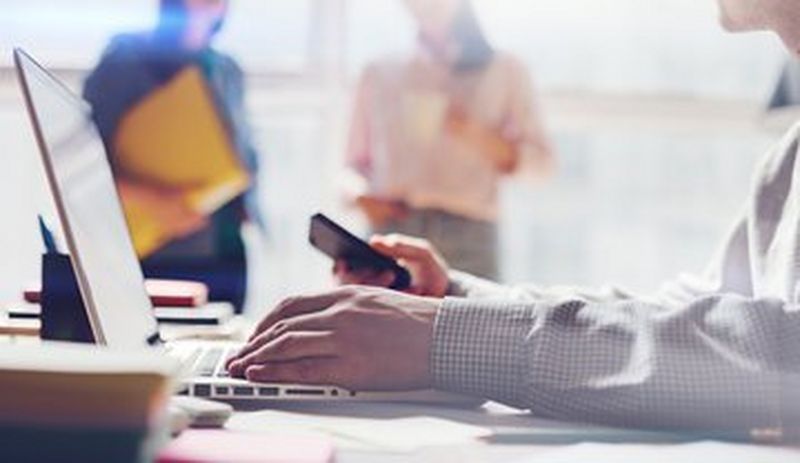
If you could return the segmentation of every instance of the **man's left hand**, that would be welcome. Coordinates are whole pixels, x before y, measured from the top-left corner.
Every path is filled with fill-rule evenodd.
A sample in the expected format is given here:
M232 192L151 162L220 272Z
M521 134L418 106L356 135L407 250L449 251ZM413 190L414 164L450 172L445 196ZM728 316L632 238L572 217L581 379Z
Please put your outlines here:
M237 356L228 362L228 368L232 376L245 378L251 381L302 384L333 385L355 390L390 391L422 389L431 387L430 359L434 322L440 303L438 299L424 298L378 288L346 287L336 291L313 296L292 298L283 302L261 322L247 344Z

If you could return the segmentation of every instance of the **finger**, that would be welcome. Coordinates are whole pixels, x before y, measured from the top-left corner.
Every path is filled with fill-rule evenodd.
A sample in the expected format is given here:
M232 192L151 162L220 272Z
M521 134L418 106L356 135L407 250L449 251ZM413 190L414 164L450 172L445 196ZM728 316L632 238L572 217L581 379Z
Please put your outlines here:
M375 237L370 241L370 245L377 251L398 259L403 259L416 262L422 262L430 260L432 256L432 252L429 245L426 241L408 237L396 235L382 237Z
M416 286L414 286L402 291L404 292L411 295L416 296L424 296L425 292L424 288Z
M362 270L357 272L353 272L343 276L342 281L348 285L355 285L381 287L388 287L393 283L396 277L393 271L389 270L378 272L371 270Z
M236 376L243 373L251 366L269 363L295 361L308 358L331 357L336 355L336 348L332 332L290 332L282 335L233 363L230 372Z
M372 278L367 278L363 280L362 285L385 288L389 288L393 284L397 277L394 271L388 270L377 274L373 274Z
M332 272L335 275L344 274L349 273L350 269L348 264L346 260L338 259L334 261Z
M340 259L335 261L332 270L332 274L334 278L335 282L338 286L345 286L349 284L349 267L346 261Z
M334 265L333 272L338 284L342 286L355 285L363 286L388 287L393 283L396 277L392 270L377 271L369 268L354 269L345 261L339 259Z
M229 365L242 358L259 349L271 341L287 333L299 331L324 331L333 328L333 324L330 319L330 315L322 313L311 313L280 321L263 331L253 338L233 357L228 362Z
M344 285L361 285L375 278L376 274L374 270L366 269L361 269L357 270L349 270L338 275L340 282Z
M251 382L294 384L327 385L342 386L340 362L337 358L314 358L312 359L304 359L293 362L275 363L250 366L245 373L245 378Z
M277 307L260 322L248 340L252 340L261 333L281 320L291 318L300 315L317 312L325 309L347 296L349 292L341 289L336 291L307 296L289 298L280 303Z

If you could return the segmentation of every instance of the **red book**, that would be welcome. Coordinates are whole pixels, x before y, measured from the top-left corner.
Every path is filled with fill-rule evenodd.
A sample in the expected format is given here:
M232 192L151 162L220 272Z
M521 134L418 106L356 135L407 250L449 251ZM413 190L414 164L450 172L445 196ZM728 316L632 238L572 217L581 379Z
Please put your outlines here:
M208 289L206 285L198 282L170 280L146 280L145 287L153 305L157 307L178 307L182 308L195 307L199 307L208 304ZM29 303L38 304L41 302L41 293L40 284L35 284L25 289L23 293L24 300Z
M197 307L202 306L208 303L208 289L205 284L197 282L166 280L155 280L147 279L145 283L146 290L150 297L153 305L157 307Z

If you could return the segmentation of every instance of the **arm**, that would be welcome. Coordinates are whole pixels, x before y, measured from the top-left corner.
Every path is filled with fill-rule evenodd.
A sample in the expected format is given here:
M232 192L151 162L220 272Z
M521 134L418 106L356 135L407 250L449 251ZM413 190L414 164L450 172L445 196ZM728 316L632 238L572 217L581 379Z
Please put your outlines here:
M372 167L372 154L369 110L371 106L371 98L373 75L375 71L371 68L367 68L363 73L359 81L353 106L347 149L345 158L347 167L366 179L370 176Z
M375 288L347 287L334 292L288 299L259 324L247 347L228 363L232 374L253 380L336 385L357 390L411 390L431 387L493 400L533 411L536 416L617 426L704 432L800 426L800 310L774 298L757 300L731 295L714 295L676 306L657 305L635 300L612 303L592 303L576 300L548 303L423 298Z
M369 222L374 227L380 227L393 220L403 217L408 211L407 206L401 201L396 199L377 196L371 191L374 164L372 122L373 96L377 85L376 66L370 66L363 73L359 82L354 103L349 136L345 160L347 171L343 177L343 188L345 201L356 206L363 211Z
M97 66L86 79L83 90L83 96L92 106L92 115L109 153L113 153L114 138L118 125L126 113L148 95L160 83L147 67L147 63L142 51L141 38L136 36L124 35L113 39L104 52ZM113 155L110 160L113 165Z
M436 298L443 298L447 296L474 299L499 299L524 302L533 302L547 300L561 300L567 298L577 298L594 302L623 300L632 297L629 293L614 287L606 287L598 289L579 288L566 286L545 288L533 285L506 286L486 280L458 271L451 271L448 264L435 247L425 240L397 234L385 236L377 235L372 237L370 244L375 250L397 260L412 273L412 287L407 291L413 294ZM394 275L390 272L375 272L366 268L356 271L349 269L345 262L340 262L333 268L336 279L343 285L362 285L388 288L394 280Z
M554 150L549 136L545 127L533 84L533 78L524 64L515 59L510 59L510 80L509 84L510 94L508 114L505 129L507 136L517 142L519 153L519 161L515 172L523 173L535 177L543 177L551 174L554 168L555 160Z
M520 160L520 142L518 138L495 127L489 127L485 123L472 118L465 110L455 106L450 108L447 118L446 127L449 132L475 147L486 156L497 171L506 174L514 172L517 168Z
M711 429L746 427L771 427L800 422L800 311L778 300L754 300L732 295L715 295L670 308L633 300L613 303L588 303L576 300L559 303L521 303L447 299L440 308L435 324L431 357L433 381L438 388L484 397L531 410L537 415L551 418L650 428Z
M613 290L592 294L572 289L507 288L457 273L450 273L451 293L459 282L463 298L425 299L367 288L349 288L318 298L301 298L288 301L262 323L233 370L238 375L272 359L300 359L277 368L287 381L319 381L363 389L382 389L395 385L431 387L478 396L529 409L542 417L634 427L716 431L755 427L800 426L800 309L782 300L752 298L745 280L725 276L747 260L747 228L740 222L723 248L721 265L711 266L718 280L677 281L648 301ZM447 269L428 245L400 237L377 237L372 241L377 250L415 264L411 271L419 281L445 284L419 287L419 293L434 297L448 285ZM335 369L326 359L308 359L310 345L296 339L307 330L320 329L334 338L315 347L324 354L337 353ZM317 376L317 368L330 372L333 376ZM421 364L430 365L427 369L414 369Z
M266 230L266 222L259 204L259 183L261 164L261 158L254 139L254 133L251 119L246 102L246 84L244 72L234 59L225 55L220 55L226 74L225 85L222 96L228 109L227 114L231 124L232 136L241 160L250 175L250 187L244 198L248 217L262 231Z

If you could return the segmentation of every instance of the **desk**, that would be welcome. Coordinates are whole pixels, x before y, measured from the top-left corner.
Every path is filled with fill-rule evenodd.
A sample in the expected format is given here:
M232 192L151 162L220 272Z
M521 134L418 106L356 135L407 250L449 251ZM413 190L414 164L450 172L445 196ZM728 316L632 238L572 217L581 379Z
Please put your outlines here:
M335 403L284 403L275 405L271 410L251 411L238 411L226 427L235 432L247 432L280 433L279 429L271 428L276 423L282 423L283 419L275 420L275 415L284 413L307 417L309 421L333 419L398 420L422 417L431 417L461 424L491 428L505 428L529 429L533 426L558 426L558 424L535 419L525 412L492 403L479 408L465 409L399 404ZM341 443L342 435L331 434L338 447L338 463L397 462L506 462L549 451L553 447L532 445L497 445L476 439L469 441L440 445L412 451L402 451L371 448L355 448Z
M565 446L541 444L535 435L543 431L561 429L574 434L576 445L580 440L580 436L598 428L538 419L525 412L494 403L489 403L479 408L461 409L414 405L350 403L294 403L275 404L271 410L251 411L239 410L226 427L233 432L280 434L280 427L286 421L278 416L284 414L296 415L311 422L344 419L374 420L377 432L381 432L380 422L421 417L433 417L450 422L489 428L501 434L512 432L517 438L524 434L531 436L530 440L521 439L519 444L505 444L491 443L492 439L486 440L474 439L448 444L431 446L411 451L401 452L377 449L359 448L340 443L341 433L331 432L329 436L337 443L339 463L463 462L470 463L521 462L541 458L545 461L552 457L548 454L566 450ZM750 457L745 453L754 449L750 446L737 446L723 449L723 456L745 455L744 462L793 463L800 460L800 448L791 449L755 448L756 452L782 452L777 458L773 455ZM626 456L626 451L654 450L660 452L684 448L683 442L676 446L665 443L642 444L636 443L629 445L623 444L603 448L613 452L605 461L615 461L618 454L621 462ZM719 450L705 448L681 450L682 455L675 463L686 461L704 461L707 452L713 452L715 458L719 458ZM629 432L621 430L619 436L626 436ZM581 459L572 463L582 463L589 460ZM642 461L628 458L625 462ZM691 454L689 460L685 458L687 452Z
M520 462L558 450L559 446L537 444L533 434L544 429L564 428L580 430L577 426L538 419L525 412L494 403L472 408L455 408L402 404L392 404L329 402L276 402L265 408L252 409L241 405L225 428L233 432L255 433L264 435L309 434L322 435L337 442L339 463L385 462L389 463L414 462L464 462L469 463ZM359 441L354 432L344 433L332 425L343 420L358 421L373 428L367 431L390 433L396 423L404 422L415 418L438 419L443 427L464 425L491 429L495 434L494 441L506 442L499 438L506 433L512 433L519 444L503 444L471 437L466 437L448 442L402 451L381 447L373 442ZM6 320L0 321L0 338L14 336L19 342L39 343L37 323ZM191 335L191 327L182 326L168 336L181 338ZM239 319L228 330L229 335L242 331L247 322ZM793 457L786 462L800 461L800 448L791 451ZM287 428L287 416L295 423L295 427ZM702 461L704 456L698 455L695 461ZM208 332L202 332L198 336L208 336ZM531 435L530 441L523 438L527 435ZM624 450L624 445L616 448Z

